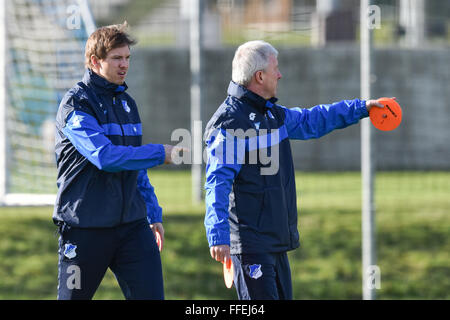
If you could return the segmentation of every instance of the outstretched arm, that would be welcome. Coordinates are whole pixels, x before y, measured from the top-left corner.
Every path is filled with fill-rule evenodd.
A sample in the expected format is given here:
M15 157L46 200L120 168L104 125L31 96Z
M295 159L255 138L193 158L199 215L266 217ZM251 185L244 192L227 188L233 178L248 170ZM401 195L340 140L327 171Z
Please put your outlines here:
M172 146L157 144L148 144L136 147L130 146L114 145L106 135L105 128L101 126L93 116L81 111L74 111L68 116L66 125L61 129L65 136L70 140L77 150L99 169L110 172L116 172L126 170L137 170L150 168L163 163L171 163Z
M370 108L374 107L384 107L376 100L363 100L355 99L353 100L345 100L330 104L318 105L309 109L295 108L284 108L285 114L285 123L289 138L303 140L319 138L336 129L344 128L355 123L359 122L359 120L368 116Z

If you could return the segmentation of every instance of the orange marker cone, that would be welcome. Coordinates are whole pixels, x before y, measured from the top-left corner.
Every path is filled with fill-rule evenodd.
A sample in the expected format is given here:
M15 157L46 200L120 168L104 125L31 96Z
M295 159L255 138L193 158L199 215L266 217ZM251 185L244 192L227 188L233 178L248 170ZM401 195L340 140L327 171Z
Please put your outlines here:
M232 287L234 278L234 269L233 264L231 259L228 259L227 263L223 262L223 267L224 281L227 288L229 289Z
M160 252L161 252L163 247L163 243L162 238L159 232L156 229L155 235L156 233L156 242Z

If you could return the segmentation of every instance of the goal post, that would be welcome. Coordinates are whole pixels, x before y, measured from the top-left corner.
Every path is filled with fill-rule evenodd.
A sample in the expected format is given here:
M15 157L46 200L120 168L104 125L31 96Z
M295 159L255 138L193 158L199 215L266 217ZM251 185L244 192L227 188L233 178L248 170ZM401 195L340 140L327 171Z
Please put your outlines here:
M58 106L65 92L82 79L84 71L84 48L87 38L95 29L95 24L90 11L87 0L12 0L0 2L0 63L2 67L0 73L0 206L54 205L56 194L56 168L54 150L55 127L54 122Z

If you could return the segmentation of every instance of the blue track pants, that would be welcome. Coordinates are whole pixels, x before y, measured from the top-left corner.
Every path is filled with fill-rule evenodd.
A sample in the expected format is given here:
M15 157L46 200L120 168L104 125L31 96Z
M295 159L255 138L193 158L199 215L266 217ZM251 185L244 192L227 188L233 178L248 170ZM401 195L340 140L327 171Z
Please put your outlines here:
M58 299L66 300L83 299L92 299L108 268L114 273L126 299L164 299L162 269L160 255L155 239L146 219L136 221L111 228L76 228L64 226L60 227L58 275Z
M290 267L286 251L281 253L244 254L235 255L231 255L234 267L234 284L236 288L239 300L292 300L292 288Z

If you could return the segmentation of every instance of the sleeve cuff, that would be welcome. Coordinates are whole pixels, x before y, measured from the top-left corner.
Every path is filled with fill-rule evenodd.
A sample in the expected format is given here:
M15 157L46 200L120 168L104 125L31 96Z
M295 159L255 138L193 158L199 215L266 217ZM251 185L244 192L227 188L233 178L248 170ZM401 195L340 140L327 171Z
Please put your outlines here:
M163 145L161 144L159 144L160 151L161 155L160 156L161 158L159 160L159 165L164 163L165 159L165 150Z
M162 218L162 214L159 214L158 217L153 217L153 218L147 215L147 220L149 224L159 223L163 223Z
M220 234L212 235L208 236L208 239L209 247L220 245L229 245L230 247L230 234L222 233Z
M361 100L361 119L364 118L368 117L369 115L369 113L366 106L366 100Z

